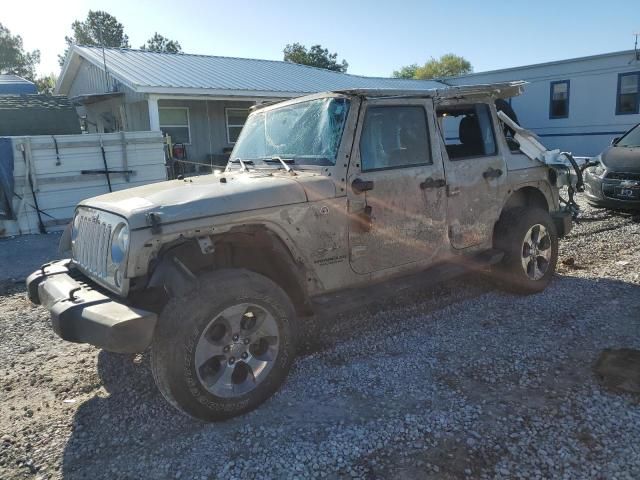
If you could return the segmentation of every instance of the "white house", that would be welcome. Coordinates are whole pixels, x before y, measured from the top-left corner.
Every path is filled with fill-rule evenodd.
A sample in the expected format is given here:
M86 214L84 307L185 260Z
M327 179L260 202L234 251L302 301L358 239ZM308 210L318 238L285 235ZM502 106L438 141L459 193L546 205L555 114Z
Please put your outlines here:
M245 121L250 106L268 100L284 99L322 91L356 88L387 88L423 90L445 85L434 81L426 81L356 76L287 62L200 55L158 53L138 50L73 46L68 52L55 92L69 96L86 118L89 132L105 133L118 131L159 130L169 134L174 143L185 143L189 161L223 164Z
M340 73L286 62L214 56L158 53L135 50L75 46L70 49L56 87L56 93L68 95L86 117L89 132L160 130L171 135L173 141L186 144L189 161L223 164L244 123L250 106L268 100L284 99L321 91L355 88L428 89L450 85L477 84L521 80L529 82L522 96L511 99L521 124L537 133L548 147L569 151L579 155L594 155L608 145L610 141L640 121L640 55L632 50L479 73L431 81L365 77Z
M478 73L441 80L450 85L478 84L518 80L530 82L521 96L513 98L511 102L521 125L535 132L548 148L557 148L580 155L595 155L604 149L613 139L640 122L640 53L632 50L604 54Z

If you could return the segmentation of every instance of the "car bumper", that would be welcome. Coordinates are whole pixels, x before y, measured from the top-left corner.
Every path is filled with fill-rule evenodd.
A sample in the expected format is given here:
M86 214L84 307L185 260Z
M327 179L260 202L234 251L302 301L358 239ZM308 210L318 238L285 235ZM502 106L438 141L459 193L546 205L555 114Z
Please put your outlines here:
M627 200L614 196L613 189L621 184L614 180L603 179L589 175L585 175L585 187L584 196L589 203L599 207L624 210L628 209L632 210L636 209L640 209L640 200L634 199Z
M633 210L640 209L640 201L628 200L614 199L607 197L594 194L589 192L585 192L585 197L588 202L593 205L600 207L614 209L627 210L625 209Z
M52 328L62 339L73 342L91 344L109 351L120 353L135 353L144 351L150 345L157 320L156 313L132 307L113 299L93 285L89 280L73 268L69 259L45 265L28 277L26 282L29 299L36 304L41 304L50 311Z

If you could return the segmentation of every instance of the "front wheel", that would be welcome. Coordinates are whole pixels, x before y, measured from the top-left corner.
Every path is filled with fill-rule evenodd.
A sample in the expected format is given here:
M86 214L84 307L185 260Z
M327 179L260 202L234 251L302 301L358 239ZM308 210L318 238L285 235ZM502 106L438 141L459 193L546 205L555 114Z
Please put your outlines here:
M495 270L496 278L505 289L525 294L541 292L548 286L555 271L558 254L558 238L555 226L548 212L540 208L526 207L517 207L503 213L496 228L496 247L504 252L504 258Z
M264 276L245 270L220 270L200 277L199 286L190 296L172 299L161 313L151 348L151 363L156 384L167 401L184 413L205 421L223 420L252 410L271 396L284 381L295 356L294 329L294 309L288 297L280 287Z

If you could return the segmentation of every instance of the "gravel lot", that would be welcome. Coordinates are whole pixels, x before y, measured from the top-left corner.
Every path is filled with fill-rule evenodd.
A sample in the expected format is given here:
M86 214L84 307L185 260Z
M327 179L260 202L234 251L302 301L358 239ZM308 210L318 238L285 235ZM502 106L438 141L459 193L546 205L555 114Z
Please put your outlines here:
M401 296L372 311L308 325L322 340L308 345L281 391L255 412L227 422L209 425L186 419L167 406L153 384L146 355L128 356L109 354L92 347L61 342L50 330L46 311L27 302L23 286L7 281L0 288L0 405L0 478L294 478L314 477L343 478L640 478L640 397L603 388L591 368L603 348L640 348L640 223L631 216L586 208L582 221L561 245L559 272L551 287L538 296L520 297L493 290L483 278L465 277L424 292Z

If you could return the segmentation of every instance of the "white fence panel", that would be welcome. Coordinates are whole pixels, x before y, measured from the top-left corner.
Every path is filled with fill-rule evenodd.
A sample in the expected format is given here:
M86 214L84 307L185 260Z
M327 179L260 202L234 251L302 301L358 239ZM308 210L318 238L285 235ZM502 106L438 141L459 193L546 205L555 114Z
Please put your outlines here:
M43 222L48 231L61 230L71 220L75 205L82 200L109 192L105 167L106 159L112 191L116 191L165 180L167 176L165 164L164 143L160 132L119 132L121 133L48 136L12 137L14 160L14 192L13 207L17 220L0 220L0 237L21 234L39 233L39 225L30 184L26 172L30 171L35 193Z

